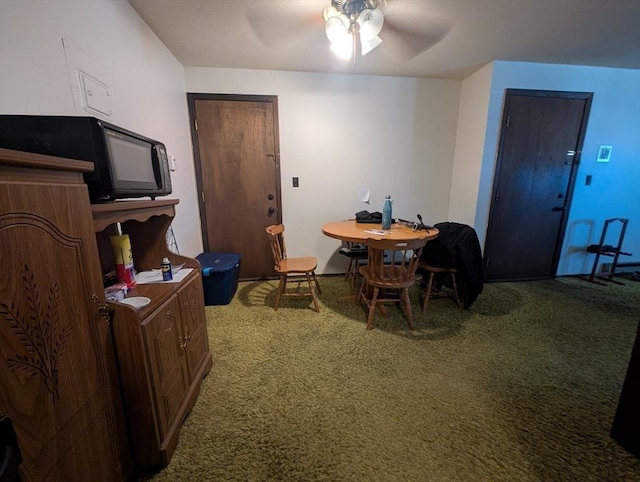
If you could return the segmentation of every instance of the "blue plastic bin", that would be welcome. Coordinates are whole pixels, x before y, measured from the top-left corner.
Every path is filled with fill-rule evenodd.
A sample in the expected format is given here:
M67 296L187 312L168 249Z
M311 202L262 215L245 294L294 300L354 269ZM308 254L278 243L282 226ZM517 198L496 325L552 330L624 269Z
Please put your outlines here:
M202 271L205 305L225 305L230 303L237 290L240 265L241 259L241 255L236 253L201 253L195 258L200 262Z

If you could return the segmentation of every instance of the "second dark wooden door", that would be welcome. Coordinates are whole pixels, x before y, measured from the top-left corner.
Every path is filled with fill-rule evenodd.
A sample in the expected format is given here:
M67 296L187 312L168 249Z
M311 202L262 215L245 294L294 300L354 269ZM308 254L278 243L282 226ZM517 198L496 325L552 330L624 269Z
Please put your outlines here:
M272 96L236 96L189 94L189 103L194 121L194 145L196 149L196 174L201 194L201 219L203 234L203 244L207 252L234 252L242 255L240 279L256 279L274 276L274 264L265 231L266 226L281 223L281 206L278 137L277 132L277 99Z
M588 93L554 92L507 90L499 149L485 247L485 276L488 281L538 279L553 278L556 272L571 198L592 96Z

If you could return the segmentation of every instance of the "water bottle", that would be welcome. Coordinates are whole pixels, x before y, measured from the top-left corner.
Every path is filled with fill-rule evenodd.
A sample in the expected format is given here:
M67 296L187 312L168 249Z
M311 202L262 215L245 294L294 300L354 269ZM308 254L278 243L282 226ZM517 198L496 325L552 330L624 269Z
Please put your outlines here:
M387 195L384 202L382 214L382 229L387 230L391 228L392 220L392 200L390 195Z
M172 280L172 268L170 260L166 257L164 257L161 264L162 277L163 281L168 281Z

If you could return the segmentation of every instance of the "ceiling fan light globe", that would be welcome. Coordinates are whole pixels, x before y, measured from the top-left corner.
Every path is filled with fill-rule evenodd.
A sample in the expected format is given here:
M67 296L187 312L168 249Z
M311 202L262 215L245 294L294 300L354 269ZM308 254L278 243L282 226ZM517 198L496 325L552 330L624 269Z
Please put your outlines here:
M325 22L330 18L332 17L339 16L339 13L335 7L331 6L330 7L326 7L323 11L323 18Z
M376 37L382 29L384 18L382 11L375 9L364 9L358 17L357 21L360 26L360 31L361 35L368 39Z
M383 14L384 13L387 7L387 0L369 0L368 4L371 6L369 8L380 10Z
M364 38L361 36L361 50L363 56L370 52L382 43L382 40L378 35L371 38Z
M340 59L347 60L351 58L352 52L352 45L351 36L347 35L344 40L335 42L331 42L330 46L330 50Z
M340 42L345 36L348 37L349 25L349 21L345 14L340 15L331 17L327 19L325 26L325 31L327 36L331 43Z

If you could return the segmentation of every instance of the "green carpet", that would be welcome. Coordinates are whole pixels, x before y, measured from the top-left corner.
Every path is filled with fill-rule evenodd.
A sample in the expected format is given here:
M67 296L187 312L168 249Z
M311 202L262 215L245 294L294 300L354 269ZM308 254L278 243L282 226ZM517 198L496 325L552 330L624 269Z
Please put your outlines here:
M388 319L376 312L375 329L367 332L365 307L338 302L338 297L348 295L348 284L339 276L320 277L322 290L320 313L313 312L307 299L284 299L278 312L273 310L276 282L243 282L230 305L207 307L210 345L214 359L213 369L203 383L201 394L181 433L180 443L170 465L151 478L155 481L543 481L640 481L640 461L619 447L609 434L640 317L640 283L630 281L624 286L599 286L572 278L533 282L489 284L469 310L459 311L450 299L431 300L426 316L420 313L420 294L416 285L411 293L417 330L410 331L399 308L390 307Z

